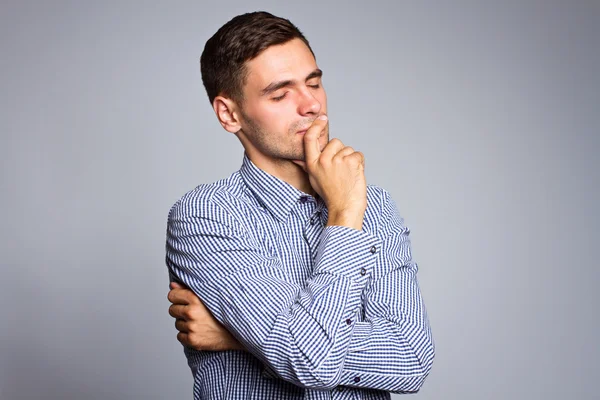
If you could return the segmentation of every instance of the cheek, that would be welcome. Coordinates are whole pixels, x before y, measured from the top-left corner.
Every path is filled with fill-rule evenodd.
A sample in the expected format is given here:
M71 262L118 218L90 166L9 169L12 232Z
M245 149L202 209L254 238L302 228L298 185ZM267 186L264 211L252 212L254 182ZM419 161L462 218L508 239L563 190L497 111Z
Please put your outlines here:
M260 105L249 110L248 116L265 132L276 132L279 130L277 125L281 125L281 112L278 108L268 104L263 104L265 105Z
M283 136L288 133L290 129L290 125L283 113L274 113L267 116L262 122L263 130L271 134L273 138Z
M279 105L279 104L274 106L267 109L264 116L264 120L265 126L268 126L270 131L273 132L287 133L291 127L293 123L298 117L290 107L283 104Z

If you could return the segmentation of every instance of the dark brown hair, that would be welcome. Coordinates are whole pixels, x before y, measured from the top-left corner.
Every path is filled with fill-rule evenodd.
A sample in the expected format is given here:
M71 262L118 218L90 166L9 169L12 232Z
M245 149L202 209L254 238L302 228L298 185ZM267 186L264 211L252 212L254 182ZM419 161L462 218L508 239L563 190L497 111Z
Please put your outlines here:
M308 41L297 27L288 20L278 17L266 12L253 12L236 16L220 28L206 43L200 61L202 79L211 105L216 95L223 95L243 103L243 88L247 74L246 62L256 57L270 46L283 44L297 37L303 41L314 55Z

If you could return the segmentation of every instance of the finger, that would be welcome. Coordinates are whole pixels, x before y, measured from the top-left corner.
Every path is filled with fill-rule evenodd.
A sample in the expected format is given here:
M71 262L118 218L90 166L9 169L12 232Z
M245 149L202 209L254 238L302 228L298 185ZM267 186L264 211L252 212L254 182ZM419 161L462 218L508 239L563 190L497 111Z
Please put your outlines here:
M190 332L187 322L181 319L176 319L175 322L175 326L176 328L179 332L188 333Z
M359 156L361 164L364 166L365 164L365 157L363 153L359 151L355 153Z
M187 319L188 313L187 307L189 307L190 306L182 305L178 305L174 304L170 306L168 311L170 316L177 319Z
M335 157L339 157L342 158L349 155L353 154L356 151L352 148L353 147L347 146L343 148L335 154Z
M185 286L177 282L171 282L169 286L171 288L169 289L174 289L179 288L179 289L183 288L187 288Z
M322 159L327 160L329 160L333 158L338 152L342 150L345 146L339 139L335 138L331 140L330 140L325 147L321 155Z
M190 304L195 304L199 302L198 298L192 290L185 288L180 289L171 289L169 292L167 297L170 302L174 304L181 304L185 305Z
M359 152L355 152L345 157L354 159L357 163L363 167L364 167L365 159L363 153Z
M306 164L314 164L317 160L321 152L318 140L323 130L327 124L327 115L321 115L315 120L311 126L304 135L305 158Z
M188 333L178 332L177 336L177 340L183 345L190 348L192 347L190 344L189 340L189 336Z

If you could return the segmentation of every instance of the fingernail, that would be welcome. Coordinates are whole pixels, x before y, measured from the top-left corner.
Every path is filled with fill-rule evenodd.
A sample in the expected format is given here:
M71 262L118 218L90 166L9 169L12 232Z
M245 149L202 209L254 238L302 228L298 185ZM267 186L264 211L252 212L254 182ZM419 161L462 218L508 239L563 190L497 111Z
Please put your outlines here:
M324 115L320 115L318 118L318 119L326 121L328 119L327 115L323 114Z

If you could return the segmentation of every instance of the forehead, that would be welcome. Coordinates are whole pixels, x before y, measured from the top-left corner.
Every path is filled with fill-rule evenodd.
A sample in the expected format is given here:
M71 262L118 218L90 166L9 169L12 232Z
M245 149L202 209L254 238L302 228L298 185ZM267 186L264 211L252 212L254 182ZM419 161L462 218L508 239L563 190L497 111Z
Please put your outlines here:
M247 62L247 69L248 73L246 83L247 89L254 90L261 90L274 81L287 80L295 80L304 81L305 77L317 68L316 61L310 50L302 40L298 39L294 39L283 44L272 46L268 48L255 58Z

